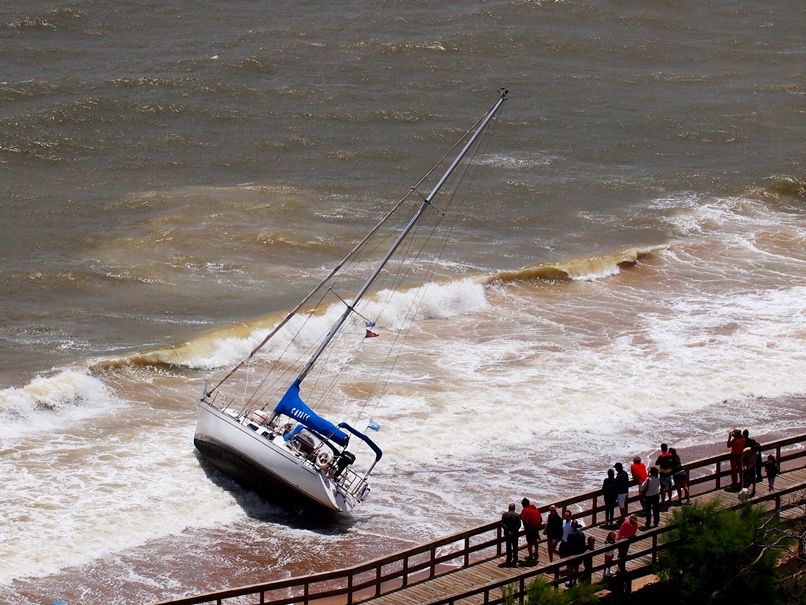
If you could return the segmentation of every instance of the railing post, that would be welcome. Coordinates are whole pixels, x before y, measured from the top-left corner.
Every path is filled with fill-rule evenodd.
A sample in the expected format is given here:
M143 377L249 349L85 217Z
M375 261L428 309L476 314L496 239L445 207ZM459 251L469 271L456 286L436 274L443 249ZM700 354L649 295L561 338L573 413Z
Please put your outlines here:
M352 605L353 601L353 575L351 571L347 576L347 605Z
M382 566L378 565L376 568L376 580L375 578L376 586L376 596L379 596L381 593L381 570Z
M402 584L402 588L408 587L408 561L409 557L407 555L403 557Z
M430 572L429 577L434 579L435 575L435 559L436 547L432 546L430 550Z
M464 567L468 567L470 565L469 556L470 542L470 538L468 534L464 539Z
M519 582L519 603L520 605L524 605L525 589L525 579L524 577L520 577Z
M718 490L720 489L721 481L721 460L718 460L716 464L716 472L715 485L715 489Z
M658 539L657 534L652 535L652 563L655 564L658 562L658 551L657 553Z
M497 548L496 550L497 556L501 556L502 552L502 548L501 544L502 538L502 529L500 525L497 528L496 532L497 540Z
M598 495L594 495L593 497L592 506L592 520L591 522L593 526L597 526L597 513Z

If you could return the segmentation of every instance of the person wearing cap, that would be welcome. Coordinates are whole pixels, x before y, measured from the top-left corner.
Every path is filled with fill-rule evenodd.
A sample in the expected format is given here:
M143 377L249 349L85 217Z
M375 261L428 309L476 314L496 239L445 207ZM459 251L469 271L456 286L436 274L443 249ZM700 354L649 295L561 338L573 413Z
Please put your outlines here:
M629 477L621 462L614 463L614 468L616 472L615 478L616 484L617 502L620 512L620 524L624 521L628 513L628 503L627 503L629 487Z

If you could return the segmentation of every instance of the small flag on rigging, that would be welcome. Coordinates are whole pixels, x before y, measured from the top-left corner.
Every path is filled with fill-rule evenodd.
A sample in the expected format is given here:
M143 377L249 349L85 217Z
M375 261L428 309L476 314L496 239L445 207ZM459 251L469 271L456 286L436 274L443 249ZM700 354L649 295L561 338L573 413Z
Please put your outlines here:
M381 426L377 421L371 419L367 425L367 429L370 429L375 431L379 431Z
M380 334L375 332L371 330L375 325L375 321L367 321L366 324L366 329L365 338L371 338L380 336Z

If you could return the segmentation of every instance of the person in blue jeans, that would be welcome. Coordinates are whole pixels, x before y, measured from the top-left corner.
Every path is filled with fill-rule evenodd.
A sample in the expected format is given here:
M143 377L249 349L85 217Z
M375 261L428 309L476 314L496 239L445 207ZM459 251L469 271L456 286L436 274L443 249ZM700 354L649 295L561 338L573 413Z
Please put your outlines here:
M660 484L659 469L653 465L649 470L649 475L640 488L645 500L645 509L646 519L645 524L642 529L646 530L650 528L650 521L653 527L658 527L659 523L660 503L660 492L661 488Z

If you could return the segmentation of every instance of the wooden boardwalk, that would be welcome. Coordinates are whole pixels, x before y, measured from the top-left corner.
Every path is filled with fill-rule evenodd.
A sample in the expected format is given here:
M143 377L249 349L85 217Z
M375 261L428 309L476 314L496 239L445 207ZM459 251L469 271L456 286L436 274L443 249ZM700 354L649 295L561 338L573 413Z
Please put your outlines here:
M165 601L159 605L286 605L331 604L406 605L493 604L502 602L502 589L509 586L522 596L536 576L542 576L555 585L564 583L562 575L569 559L549 561L545 543L541 541L539 549L539 566L502 569L503 538L498 520L345 569L230 589L217 592ZM784 471L776 480L776 491L768 495L766 480L757 485L757 495L752 501L784 517L803 516L806 502L806 434L763 444L764 454L774 453ZM728 454L690 462L684 466L689 470L692 502L717 502L724 508L741 506L737 494L725 490L729 477ZM596 537L595 549L577 559L591 558L592 582L602 581L604 540L609 530L601 527L604 516L600 489L553 502L558 511L571 510L573 517L583 522L586 536ZM642 531L631 541L625 563L627 572L624 576L627 590L632 579L648 574L663 547L662 535L670 530L665 524L677 506L661 511L661 526L657 529ZM634 488L629 499L630 509L635 512L639 508ZM541 507L545 519L546 505Z
M541 540L539 548L539 563L537 567L502 568L498 566L505 558L501 557L446 574L408 588L377 597L356 601L373 605L424 605L448 603L471 605L488 603L483 593L463 598L460 595L503 581L510 583L518 582L521 576L527 575L530 582L537 575L543 575L547 581L556 583L559 579L548 559L548 554L545 541ZM792 489L806 490L806 468L791 469L776 479L776 491L785 493ZM739 501L737 493L721 489L692 495L691 502L703 503L717 501L721 507L728 508L735 506ZM653 555L649 553L630 560L626 567L628 571L640 571L653 563ZM609 530L599 525L583 529L586 535L596 537L596 550L600 551ZM593 557L593 583L602 582L603 555L599 554ZM678 507L675 491L675 505L661 510L661 528ZM767 495L766 479L757 485L757 500ZM784 516L803 515L802 509L794 508L784 512ZM769 509L774 509L774 499L759 503ZM646 532L639 531L639 537L656 533L652 530ZM525 549L522 545L519 555L523 556ZM639 523L643 524L643 517L639 517ZM615 564L611 571L617 570ZM546 569L542 574L538 571Z

